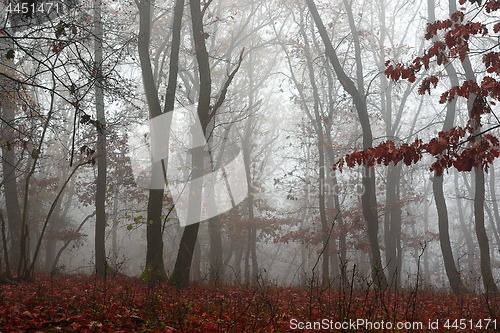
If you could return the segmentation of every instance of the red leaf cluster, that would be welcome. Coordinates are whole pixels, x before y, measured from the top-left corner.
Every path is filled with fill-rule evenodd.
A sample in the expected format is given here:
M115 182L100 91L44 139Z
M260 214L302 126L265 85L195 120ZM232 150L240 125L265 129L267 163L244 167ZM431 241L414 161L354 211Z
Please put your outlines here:
M447 131L439 133L437 138L434 138L424 145L421 140L416 140L410 144L405 143L398 147L390 140L382 143L375 147L347 154L338 161L333 167L334 170L338 168L341 172L344 163L349 167L365 165L372 168L375 164L384 164L386 167L391 162L396 164L402 161L407 165L416 164L422 157L423 153L428 153L435 158L435 162L431 165L430 170L435 172L437 176L441 175L444 169L454 167L459 171L471 171L473 167L480 167L487 171L489 166L495 158L500 157L500 150L498 138L490 134L485 134L477 138L471 135L467 140L463 140L466 135L466 129L459 127L454 127ZM462 147L467 143L467 147Z

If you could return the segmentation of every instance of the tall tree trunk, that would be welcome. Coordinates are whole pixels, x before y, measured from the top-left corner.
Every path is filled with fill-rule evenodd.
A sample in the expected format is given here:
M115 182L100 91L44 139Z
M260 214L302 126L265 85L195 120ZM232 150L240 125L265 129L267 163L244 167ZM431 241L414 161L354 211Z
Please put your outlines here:
M210 218L208 222L208 230L210 242L209 257L209 283L213 285L223 283L224 279L224 270L223 251L221 229L219 216L217 215ZM213 156L213 135L209 139L209 152L211 156ZM214 196L209 196L207 204L215 206L216 202ZM215 157L210 157L212 170L213 173L215 170ZM210 131L213 131L214 127L214 122L210 121ZM226 130L225 136L228 135L229 130Z
M363 136L363 148L367 149L372 147L372 141L373 141L370 122L364 95L361 91L356 88L353 82L345 73L339 61L335 50L330 40L313 0L306 0L309 8L322 39L326 49L326 54L332 64L339 80L343 87L353 99L362 128ZM367 224L368 236L370 244L372 264L372 277L376 286L383 288L387 286L387 280L382 268L380 252L378 241L378 222L376 198L375 177L374 172L365 164L363 167L363 174L362 183L364 188L364 192L361 199L362 203L363 214ZM360 53L355 56L360 59Z
M200 5L200 0L190 0L190 6L192 25L193 37L195 45L200 81L200 88L197 111L204 134L205 134L207 122L209 119L211 91L211 79L209 63L209 58L205 43L205 37L203 25L203 16ZM195 223L186 226L183 233L173 273L170 279L170 283L182 288L189 286L189 273L199 228L199 223ZM192 172L192 179L196 179L203 176L203 147L198 147L193 149L192 158L193 171ZM190 191L189 199L190 205L195 200L201 199L201 193L196 193L202 189L200 188L195 191ZM196 202L188 213L199 218L199 210L202 207L196 207Z
M11 141L15 140L14 121L15 105L14 101L15 85L9 78L0 76L0 106L2 118L2 140L8 144L2 145L2 160L3 186L8 224L10 235L10 267L17 267L20 257L21 220L22 220L21 211L18 196L18 189L16 171L17 164L16 162L14 146ZM14 49L14 43L12 38L0 38L0 70L7 73L13 70L12 66L15 66L13 60L7 60L6 55L8 50Z
M160 281L166 279L163 258L162 224L161 220L164 189L161 185L161 189L156 187L149 190L149 195L147 213L147 243L146 266L143 276L152 281ZM151 28L151 12L155 1L141 0L138 5L140 14L140 28L138 42L139 57L141 65L144 88L149 108L149 115L151 119L162 114L149 54L149 47ZM174 16L172 30L172 39L169 69L170 69L169 77L166 94L164 112L169 112L174 110L177 81L180 41L180 36L184 6L184 0L177 0L174 10ZM161 167L158 162L156 166ZM165 166L162 160L162 166Z
M456 294L466 291L455 265L449 234L449 226L447 206L443 191L443 175L437 176L435 173L433 180L433 188L435 201L438 214L439 238L445 266L445 270L453 292ZM447 105L447 111L443 127L443 131L447 131L453 126L456 106L456 98ZM452 85L458 85L457 73L451 63L446 66L447 73L450 79ZM434 13L435 4L434 0L428 0L428 22L435 22L435 11Z
M398 250L400 247L401 231L401 211L398 191L400 180L399 174L402 166L391 163L387 166L386 187L386 196L384 220L384 235L386 264L388 268L388 276L391 282L396 288L400 285L401 273L401 259L402 253ZM399 112L396 116L396 120L393 120L392 86L385 75L380 75L380 109L384 121L387 138L390 140L396 141L395 133L397 132L399 124L398 120L401 116L405 99L404 96L400 105ZM387 27L384 1L379 1L379 26L380 32L379 45L380 53L378 57L373 50L375 60L379 69L384 70L386 60L385 55L385 39L387 36ZM354 19L351 10L349 11L351 30L354 30ZM345 0L346 6L349 6Z
M106 142L106 124L104 108L103 77L102 78L103 45L102 41L103 35L101 8L101 0L94 0L94 34L95 38L94 45L96 74L95 95L96 112L98 124L97 127L98 136L97 159L97 166L98 170L97 179L96 199L95 203L96 209L95 249L95 270L97 275L104 276L106 272L107 265L105 243L106 214L105 210L106 190L106 173L107 165Z

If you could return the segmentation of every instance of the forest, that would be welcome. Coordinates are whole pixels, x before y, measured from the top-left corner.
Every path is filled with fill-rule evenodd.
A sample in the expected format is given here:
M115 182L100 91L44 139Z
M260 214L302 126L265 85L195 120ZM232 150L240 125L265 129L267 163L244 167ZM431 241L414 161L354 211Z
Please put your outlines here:
M119 332L164 332L411 331L475 332L500 330L500 215L496 193L500 135L500 0L188 0L2 0L0 23L0 331L10 332Z

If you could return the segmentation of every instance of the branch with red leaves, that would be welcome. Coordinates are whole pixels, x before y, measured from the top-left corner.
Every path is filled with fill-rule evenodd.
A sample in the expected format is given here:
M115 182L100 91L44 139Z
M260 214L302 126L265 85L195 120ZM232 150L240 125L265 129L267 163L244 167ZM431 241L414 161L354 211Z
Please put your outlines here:
M371 168L376 164L385 164L403 162L407 165L414 164L421 160L424 153L428 153L436 159L429 169L439 177L444 170L454 166L458 171L469 171L477 167L487 171L490 164L500 155L499 140L496 136L486 133L500 126L496 125L478 134L475 130L481 128L481 115L491 112L491 106L496 102L486 99L500 100L500 81L493 77L486 75L479 84L472 80L465 81L460 85L454 86L442 93L439 102L443 104L452 102L457 97L469 98L475 96L473 105L466 127L454 127L447 131L439 133L437 137L424 144L421 140L415 140L412 144L405 143L397 148L393 141L386 141L375 147L353 152L342 157L332 168L341 170L345 163L349 168L358 165L366 165ZM425 51L423 56L415 58L410 64L392 64L387 60L385 75L394 81L405 79L411 82L416 82L416 74L423 69L429 70L431 61L435 61L437 65L445 65L449 60L457 57L463 62L469 52L469 41L472 36L484 36L488 34L488 28L484 23L465 21L465 8L455 13L447 20L437 21L428 24L425 38L429 40L437 36L439 31L445 31L441 40L436 40L430 48ZM500 75L500 52L489 52L485 49L482 59L487 73ZM439 80L438 75L430 75L422 80L418 92L422 95L437 87ZM489 13L500 9L500 2L496 0L488 0L484 5L485 10ZM496 35L500 30L500 23L496 23L492 28ZM464 4L467 0L460 0L460 4ZM474 4L478 0L468 0Z
M489 166L495 158L500 156L499 144L500 142L498 138L490 134L482 133L476 136L470 136L467 140L463 140L466 134L466 130L460 127L454 127L445 132L440 132L437 138L435 138L424 144L419 138L410 144L405 143L398 147L390 140L382 143L375 147L359 151L355 151L342 157L333 167L334 170L339 169L341 172L344 164L350 167L365 165L372 167L376 164L384 164L386 167L391 162L395 164L402 162L408 165L415 164L421 160L424 153L428 153L437 159L430 167L430 171L435 171L436 175L440 176L445 168L455 167L459 171L471 171L473 167L480 167L487 171Z

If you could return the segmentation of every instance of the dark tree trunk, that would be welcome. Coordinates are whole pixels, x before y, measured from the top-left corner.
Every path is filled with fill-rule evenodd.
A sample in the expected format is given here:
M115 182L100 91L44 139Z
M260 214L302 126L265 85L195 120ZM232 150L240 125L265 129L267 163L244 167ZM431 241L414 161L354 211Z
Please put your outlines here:
M200 89L197 112L205 135L206 126L209 119L211 91L211 80L209 62L209 58L205 43L205 37L203 25L203 16L201 9L200 0L191 0L190 3L193 37L195 45L200 81ZM181 241L173 273L170 279L170 283L182 288L188 287L189 281L189 273L199 228L199 222L185 227ZM197 153L195 148L192 155L194 169L192 173L192 180L203 176L203 155L201 151ZM201 193L194 193L190 191L189 199L190 205L195 200L201 196ZM193 207L197 212L190 209L189 214L199 215L199 210L202 207L195 207L196 203Z
M106 189L106 171L107 167L106 144L106 125L104 107L104 96L102 84L102 65L103 57L102 42L103 36L100 0L94 0L94 22L95 26L94 30L95 38L94 46L95 58L95 65L97 69L97 77L95 89L96 105L96 112L98 124L97 129L98 134L97 161L97 167L98 171L97 178L96 200L95 204L96 208L95 250L95 266L96 274L102 276L106 274L107 263L105 245L106 212L105 211Z

